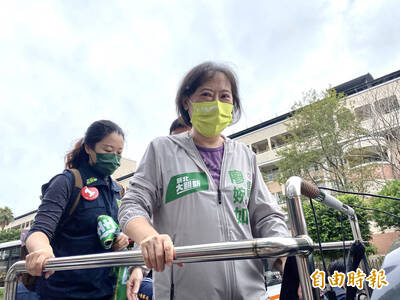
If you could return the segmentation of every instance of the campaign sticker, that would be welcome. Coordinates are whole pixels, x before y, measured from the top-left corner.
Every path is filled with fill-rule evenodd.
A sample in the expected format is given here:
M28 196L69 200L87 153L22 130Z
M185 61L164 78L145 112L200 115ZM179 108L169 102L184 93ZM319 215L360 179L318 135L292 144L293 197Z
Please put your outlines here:
M86 200L91 201L95 200L98 196L99 194L98 189L95 187L88 187L86 186L82 188L81 193L82 197Z

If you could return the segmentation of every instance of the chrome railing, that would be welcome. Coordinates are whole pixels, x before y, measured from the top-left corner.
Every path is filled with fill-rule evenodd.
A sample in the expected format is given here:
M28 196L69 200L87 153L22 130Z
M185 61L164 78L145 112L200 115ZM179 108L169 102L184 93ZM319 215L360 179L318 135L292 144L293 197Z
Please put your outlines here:
M187 263L244 259L277 257L296 256L303 296L305 300L319 299L319 291L311 287L310 271L308 267L308 255L314 250L319 250L318 244L314 244L308 234L300 197L305 191L306 183L300 177L291 177L286 184L286 195L289 218L294 238L262 238L250 240L206 244L180 247L176 247L176 259L173 263ZM120 252L63 257L49 259L43 272L52 271L83 269L117 266L138 266L144 264L142 255L140 251L124 251ZM5 280L5 300L15 300L18 275L26 272L25 261L19 261L8 270ZM344 205L339 201L341 205L339 209L349 216L354 239L361 240L361 236L356 215L352 209ZM343 242L322 243L322 248L326 250L339 249L343 248ZM353 241L345 241L345 248L349 247ZM332 207L331 203L320 202Z
M353 209L332 196L321 191L315 186L305 181L299 177L294 176L289 178L286 184L286 194L289 219L290 220L294 237L301 236L308 236L307 228L301 202L300 196L303 195L315 199L319 202L333 209L338 210L347 215L349 219L354 240L362 242L362 238L357 217ZM310 273L307 266L308 261L305 254L300 254L296 259L299 271L300 282L302 287L303 299L319 299L319 291L311 287ZM371 272L365 259L362 262L362 267L365 273ZM365 290L367 294L367 298L370 299L370 293L364 282Z
M313 250L316 246L308 236L292 238L264 238L249 240L196 245L192 246L176 247L176 259L173 263L187 263L228 260L273 257L280 257L296 255L305 255ZM49 259L43 272L52 271L83 269L117 266L128 266L143 265L144 263L140 250L136 251L127 251L108 253L76 256L64 257ZM25 261L19 261L12 266L7 273L5 280L5 300L11 300L15 299L16 288L18 275L27 272L25 266Z

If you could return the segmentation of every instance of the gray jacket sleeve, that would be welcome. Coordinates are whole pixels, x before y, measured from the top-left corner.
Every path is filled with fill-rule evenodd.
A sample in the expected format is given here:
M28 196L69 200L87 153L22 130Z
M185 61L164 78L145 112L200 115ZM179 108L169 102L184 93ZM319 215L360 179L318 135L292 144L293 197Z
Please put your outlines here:
M256 163L255 154L252 161L253 167L254 180L249 201L249 206L248 206L253 236L257 238L268 237L290 237L287 226L284 220L284 215L277 202L268 189L263 179L260 171ZM278 258L267 258L269 269L272 269L277 259Z
M153 214L153 210L159 207L160 195L161 195L160 180L160 167L156 159L156 156L154 142L151 142L146 151L142 159L134 176L131 181L126 193L123 198L120 206L118 218L124 232L126 226L132 219L141 217L147 219L151 224L151 219Z
M284 215L276 200L268 190L256 163L255 155L253 155L252 160L254 179L253 185L251 191L248 208L253 236L257 238L268 237L286 237L290 236L284 219Z

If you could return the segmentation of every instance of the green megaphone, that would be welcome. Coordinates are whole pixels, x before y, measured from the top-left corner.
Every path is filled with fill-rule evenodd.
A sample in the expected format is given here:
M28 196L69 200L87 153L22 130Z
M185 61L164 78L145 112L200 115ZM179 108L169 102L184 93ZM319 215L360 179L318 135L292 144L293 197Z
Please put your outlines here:
M100 215L97 219L97 233L99 238L102 245L105 249L110 249L112 246L115 240L118 236L120 234L120 230L118 225L114 220L113 218L107 215Z

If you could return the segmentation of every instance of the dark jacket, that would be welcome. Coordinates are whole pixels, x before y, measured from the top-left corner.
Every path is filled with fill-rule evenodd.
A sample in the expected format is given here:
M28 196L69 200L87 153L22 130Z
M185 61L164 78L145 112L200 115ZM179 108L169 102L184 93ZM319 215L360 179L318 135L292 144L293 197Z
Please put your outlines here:
M66 171L54 177L49 183L43 196L43 200L30 233L37 231L41 231L47 234L56 257L91 254L108 252L113 250L105 250L102 246L97 235L97 216L102 215L109 215L117 222L118 207L117 202L121 188L113 182L110 177L103 178L87 164L79 168L82 178L83 186L94 187L98 189L99 195L94 201L85 200L81 195L79 203L71 216L67 215L75 199L71 199L74 189L74 179L72 174ZM43 277L38 281L37 292L45 298L84 298L89 299L112 295L115 282L115 277L110 274L111 268L98 268L96 269L89 269L65 271L57 271L47 280ZM54 225L52 219L57 220Z
M336 287L334 287L332 288L336 296L336 299L339 300L346 300L346 292L344 288Z

